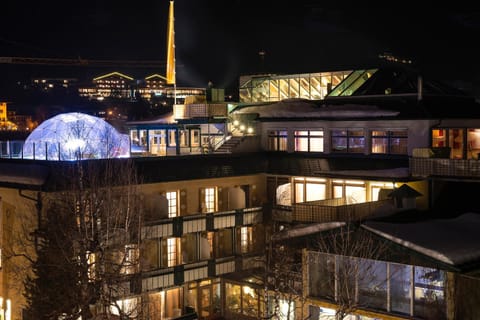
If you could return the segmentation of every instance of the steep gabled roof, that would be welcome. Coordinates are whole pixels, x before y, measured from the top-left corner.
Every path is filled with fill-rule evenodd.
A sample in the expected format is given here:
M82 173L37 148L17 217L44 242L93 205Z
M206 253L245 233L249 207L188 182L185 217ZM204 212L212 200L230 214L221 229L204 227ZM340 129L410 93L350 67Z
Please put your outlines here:
M112 72L107 74L99 76L93 79L95 81L110 77L116 76L127 79L128 80L133 80L133 78L122 73L118 72Z
M168 79L166 77L156 73L145 77L145 80L150 80L156 78L158 78L165 81Z

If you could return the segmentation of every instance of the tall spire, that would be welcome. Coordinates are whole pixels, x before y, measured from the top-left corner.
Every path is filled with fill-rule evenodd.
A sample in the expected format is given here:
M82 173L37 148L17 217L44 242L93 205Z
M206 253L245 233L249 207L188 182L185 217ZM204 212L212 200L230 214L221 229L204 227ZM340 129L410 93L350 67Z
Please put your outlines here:
M174 1L170 1L169 10L168 22L167 39L167 63L166 72L167 84L176 84L175 57L175 49L174 26Z

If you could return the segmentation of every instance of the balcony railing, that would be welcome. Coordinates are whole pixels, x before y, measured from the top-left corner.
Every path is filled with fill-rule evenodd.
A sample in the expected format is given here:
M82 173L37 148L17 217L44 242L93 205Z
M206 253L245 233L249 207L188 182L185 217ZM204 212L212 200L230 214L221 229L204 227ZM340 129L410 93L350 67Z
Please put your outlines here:
M208 231L225 228L260 223L263 218L262 207L256 207L252 208L248 208L223 212L219 212L211 214L200 214L176 217L171 219L164 219L149 223L142 228L142 239L169 237L178 237L185 233Z
M174 115L176 119L204 118L215 117L227 117L228 114L227 109L227 105L224 103L219 103L213 104L204 103L200 104L176 105L174 107Z
M444 176L467 177L480 177L480 161L471 159L469 160L459 159L437 158L412 157L410 160L410 172L412 176L419 176L423 177L434 176Z
M314 201L292 204L292 220L304 222L322 222L345 221L358 221L374 214L376 210L384 206L388 206L392 204L392 200L390 199L360 203L348 204L346 198L337 198L331 199Z

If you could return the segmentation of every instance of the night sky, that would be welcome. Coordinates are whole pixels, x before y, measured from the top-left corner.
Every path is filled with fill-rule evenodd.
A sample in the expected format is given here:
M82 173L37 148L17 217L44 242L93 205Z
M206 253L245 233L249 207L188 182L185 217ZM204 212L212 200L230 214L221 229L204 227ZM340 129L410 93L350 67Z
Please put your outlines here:
M260 1L242 0L218 1L176 0L175 5L177 80L178 85L205 87L210 80L217 87L235 86L240 75L264 72L280 74L327 71L369 67L379 62L378 55L387 52L412 60L417 68L438 78L478 82L480 70L480 49L478 44L480 32L480 10L430 9L409 7L337 9L327 8L319 1ZM34 1L28 0L2 2L2 17L0 21L0 56L15 56L125 60L166 60L166 32L169 0L112 1ZM154 72L165 74L165 69L128 71L118 67L117 71L134 72L133 76L141 77ZM259 53L262 49L266 53L262 62Z

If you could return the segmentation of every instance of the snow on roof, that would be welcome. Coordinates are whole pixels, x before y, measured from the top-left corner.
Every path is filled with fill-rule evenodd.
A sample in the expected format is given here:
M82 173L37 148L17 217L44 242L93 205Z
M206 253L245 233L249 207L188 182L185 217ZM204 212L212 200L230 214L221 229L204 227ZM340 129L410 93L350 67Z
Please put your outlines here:
M292 238L296 237L305 236L313 234L324 231L335 229L346 225L346 222L327 222L329 223L324 223L312 224L307 226L297 227L285 230L273 235L271 240L283 240Z
M445 219L431 220L412 223L393 223L370 221L363 224L362 227L368 230L405 247L445 263L455 266L480 260L480 218L480 214L474 213L466 213L454 219Z
M376 106L368 105L356 105L352 104L338 105L326 105L320 107L311 100L301 99L286 99L272 104L268 104L251 106L246 106L232 112L234 114L257 114L261 117L268 118L282 118L286 117L291 118L318 117L352 118L365 117L380 117L395 116L399 114L399 111L383 110Z
M42 166L31 164L22 164L4 163L0 163L0 181L3 183L8 183L30 185L40 186L44 184L47 178L48 174L48 169Z

